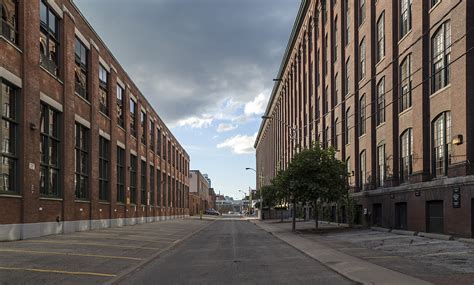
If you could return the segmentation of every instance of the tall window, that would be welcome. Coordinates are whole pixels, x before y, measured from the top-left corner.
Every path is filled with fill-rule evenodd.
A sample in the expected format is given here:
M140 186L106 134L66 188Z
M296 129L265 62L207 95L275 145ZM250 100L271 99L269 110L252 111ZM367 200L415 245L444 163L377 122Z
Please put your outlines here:
M401 88L400 93L401 91L400 102L400 112L405 110L411 107L412 102L411 97L411 54L408 54L401 64L400 71Z
M324 128L324 133L323 137L324 141L323 148L328 148L329 144L328 146L329 136L329 126L326 126L325 130Z
M361 42L359 48L359 80L363 79L365 77L366 71L366 48L365 37L364 37Z
M383 77L379 82L377 85L377 103L376 122L377 126L385 122L385 78Z
M350 69L349 62L350 64L350 59L349 57L346 61L345 66L345 74L344 91L346 97L349 93L350 88L349 87L350 83L350 79L349 74Z
M121 203L125 203L125 154L125 150L118 146L117 149L117 202Z
M325 37L325 41L324 56L323 54L324 58L323 74L326 75L328 70L328 38L328 34L326 33Z
M349 107L346 111L345 116L345 121L344 136L345 144L349 144L350 142L350 123L349 125L350 119L350 109Z
M155 149L155 125L153 121L154 120L150 120L149 127L150 140L149 145L150 148L153 152Z
M124 95L125 91L118 83L117 85L117 92L116 96L117 96L116 100L117 106L117 121L119 126L123 128L125 127L124 114Z
M137 107L136 102L132 99L130 99L130 131L133 137L137 138L137 131L136 122L137 118L136 117Z
M40 189L40 194L45 196L54 197L60 197L59 180L60 165L59 162L60 129L59 120L59 112L45 104L41 104L41 120L40 124L41 136L40 146L41 158Z
M360 153L359 166L359 179L358 183L359 189L360 190L364 191L366 188L366 151L364 150Z
M316 85L319 86L320 84L320 49L318 48L316 56Z
M41 0L40 5L40 17L41 21L40 30L40 61L42 66L51 73L56 76L60 75L59 74L59 52L60 50L59 45L60 39L59 22L59 18L48 5L46 0Z
M109 141L101 136L99 139L99 200L109 201L109 178L110 180L109 173L109 159L110 161L109 155L110 151L109 146Z
M412 174L413 147L413 142L412 131L411 127L402 133L400 141L401 150L400 153L400 160L401 164L400 171L400 182L408 182L408 176Z
M385 179L386 179L386 170L385 172L386 166L386 159L385 148L385 144L382 144L377 147L377 171L376 176L377 187L383 187Z
M345 0L344 2L345 16L345 28L344 37L345 45L347 45L349 44L350 34L350 17L349 0Z
M154 167L150 165L149 169L150 171L150 191L149 189L150 195L150 205L154 206L155 204L154 199L155 201L155 172Z
M157 129L157 147L156 151L159 156L161 156L162 143L162 139L161 130L159 129Z
M329 93L328 86L326 86L324 96L325 103L324 106L324 112L325 114L329 112Z
M434 177L447 176L448 167L451 163L451 112L444 112L437 117L433 122L433 136L433 159Z
M172 185L171 176L168 176L167 181L168 190L167 191L167 207L172 207L171 200L172 189Z
M130 188L129 186L130 192L130 203L132 204L136 204L137 192L137 157L131 153L130 158Z
M339 123L338 118L336 118L334 124L332 133L333 137L332 139L333 143L332 144L335 149L338 149L338 135L337 131L338 127L337 127Z
M142 133L141 134L141 140L142 144L146 144L146 136L147 130L146 126L147 116L145 112L143 111L141 111L141 114L140 121Z
M147 184L146 186L147 180L147 176L146 178L147 172L147 162L142 160L141 163L141 205L147 205Z
M379 62L385 55L385 15L383 11L377 22L377 43L376 62Z
M334 43L334 52L333 50L334 55L333 60L334 58L334 62L337 61L338 55L338 20L337 15L334 21L334 29L333 33Z
M172 159L171 155L172 157L171 150L172 146L170 141L168 141L167 144L168 148L168 152L167 159L168 163L171 163L171 157Z
M401 0L400 3L400 38L401 38L407 34L411 29L412 21L412 1L414 0Z
M99 66L99 94L100 110L103 114L107 115L109 114L108 101L108 72L100 63Z
M366 15L366 5L365 0L359 0L359 25L360 25L364 22Z
M0 0L0 7L1 5L0 14L1 23L0 28L0 34L2 35L13 43L18 44L18 0Z
M451 33L450 22L446 20L436 32L432 39L432 91L433 93L448 85L450 81L450 72L451 50Z
M162 149L163 153L163 160L165 160L166 162L167 156L167 140L165 134L163 134L163 151Z
M353 174L352 174L350 162L350 157L347 157L346 162L346 170L348 175L347 176L347 181L350 186L351 184L351 178Z
M79 95L89 101L88 92L88 51L86 47L80 40L76 38L75 41L75 92Z
M162 179L162 174L160 169L157 169L157 205L158 207L162 207L162 192L164 179Z
M18 115L17 102L19 91L20 90L5 81L1 81L1 94L0 98L1 102L2 126L0 130L1 134L1 157L0 180L0 192L13 192L20 193L16 180L18 159L17 154L18 141L17 137L18 127Z
M89 199L89 188L88 184L89 172L89 157L88 159L89 151L89 130L84 126L76 122L75 127L75 188L76 198L81 199Z
M338 103L339 89L339 83L338 85L339 81L338 74L337 72L334 79L334 103L333 103L335 107Z
M359 103L359 136L361 136L365 134L366 132L366 103L365 94L360 98Z

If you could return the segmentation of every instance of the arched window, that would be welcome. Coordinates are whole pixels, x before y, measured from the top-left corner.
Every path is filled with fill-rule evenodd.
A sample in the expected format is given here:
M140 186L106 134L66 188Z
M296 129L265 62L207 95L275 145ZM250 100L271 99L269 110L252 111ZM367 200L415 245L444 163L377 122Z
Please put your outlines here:
M377 22L377 45L376 62L378 62L384 57L385 53L385 16L383 11Z
M400 80L401 84L400 95L400 112L401 112L411 107L412 102L411 97L411 54L408 54L402 62L400 66Z
M432 39L432 93L433 93L448 85L450 81L450 71L451 49L451 33L450 22L446 21L440 26L434 35Z
M344 136L345 144L349 144L350 142L350 126L349 122L350 114L350 108L347 108L345 115L345 119Z
M450 112L443 112L433 121L432 126L433 149L432 153L433 157L433 174L435 177L446 176L447 174L448 166L451 162L450 151L451 153L451 116Z
M377 126L385 122L385 79L384 77L378 82L377 87L377 103L376 122Z
M365 94L360 98L359 103L359 120L358 124L359 126L358 131L359 129L359 136L361 136L365 134L366 132L366 105Z
M18 43L18 36L17 38L18 31L17 22L18 22L17 18L18 14L18 4L16 0L2 0L0 2L1 8L0 13L1 22L0 33L13 43Z
M413 0L401 0L400 3L400 38L404 37L411 29L412 23L412 4Z
M386 178L386 160L385 145L384 143L380 143L377 148L377 166L376 179L377 187L383 187L385 178Z
M366 71L366 50L365 37L364 37L361 42L359 48L359 80L363 79L365 77Z
M359 190L365 190L366 186L366 151L364 150L360 153L359 166L359 177L358 182Z
M412 174L413 152L413 141L412 130L413 129L409 128L404 131L400 137L400 182L408 182L408 176Z
M348 182L349 186L351 184L351 180L352 174L350 162L350 157L347 157L346 162L346 166L347 172Z

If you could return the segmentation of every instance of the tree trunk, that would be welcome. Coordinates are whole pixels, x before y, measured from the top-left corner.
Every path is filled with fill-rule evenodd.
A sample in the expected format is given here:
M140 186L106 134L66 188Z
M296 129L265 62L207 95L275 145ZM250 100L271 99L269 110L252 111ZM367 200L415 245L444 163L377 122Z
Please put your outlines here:
M292 225L292 231L295 232L296 230L296 207L295 198L293 201L293 210Z

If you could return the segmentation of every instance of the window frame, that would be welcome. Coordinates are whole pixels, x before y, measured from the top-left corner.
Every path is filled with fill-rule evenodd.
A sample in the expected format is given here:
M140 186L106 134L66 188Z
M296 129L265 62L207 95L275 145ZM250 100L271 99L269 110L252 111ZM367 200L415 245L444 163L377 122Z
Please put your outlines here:
M451 21L446 19L438 28L433 35L431 39L431 82L432 82L431 86L432 90L431 93L433 94L449 85L450 84L451 70L450 66L451 60ZM442 45L441 50L435 51L436 48L441 46L435 43L438 37L440 37L442 41ZM441 67L437 67L437 65L441 65Z
M40 42L42 33L45 38L46 42L45 51L46 55L40 52L40 65L53 75L59 78L60 72L60 60L61 56L60 41L61 41L60 18L56 13L50 6L46 0L40 0ZM43 23L41 19L41 5L44 5L46 12L46 19L47 23ZM53 58L51 55L50 46L50 41L53 41L56 48L56 53ZM51 28L50 19L51 13L55 18L54 29L54 33ZM41 42L40 47L41 49Z
M109 94L108 87L109 77L109 73L105 67L100 63L99 64L99 108L100 112L107 116L109 116L109 104L108 100Z
M130 108L129 112L130 120L130 129L131 135L135 138L137 138L137 114L136 116L137 110L137 102L131 98L130 99Z
M444 177L448 176L449 165L451 165L451 159L452 143L451 139L452 131L452 116L450 111L444 111L437 116L432 122L432 145L431 149L432 155L432 176L435 178ZM442 158L440 159L438 154L442 153ZM439 139L437 135L441 135ZM439 168L442 171L438 171Z
M125 185L125 181L126 171L125 173L126 165L126 156L125 149L119 146L117 146L117 160L116 164L117 174L117 202L120 203L125 203L126 199Z
M125 115L124 111L125 107L125 89L119 84L117 84L116 101L117 111L116 116L117 114L117 123L120 127L125 128Z
M367 176L367 170L366 151L364 148L359 154L359 179L358 183L359 191L365 191L367 187L367 182L366 184Z
M8 0L11 1L14 5L14 17L12 18L14 23L13 24L6 19L4 19L3 10L3 6L5 1L9 1L7 0L0 0L0 35L16 46L19 46L19 33L18 29L19 21L18 23L19 16L18 18L19 12L19 2L16 0Z
M359 124L358 133L359 137L365 135L366 133L366 95L365 93L360 97L358 106L359 108Z
M400 138L400 183L404 183L409 182L409 178L413 171L413 128L407 128L401 133ZM405 147L409 148L406 150L403 148ZM406 172L405 169L405 165L406 167Z
M90 144L89 137L90 139L89 128L77 122L75 124L75 196L77 200L86 200L90 199L90 180L89 182L90 174L90 160L89 156L90 152ZM78 187L84 186L80 183L83 178L85 190L83 193ZM81 146L81 136L84 143ZM78 158L78 157L86 159L84 161Z
M8 174L0 172L0 194L21 194L18 178L20 174L18 164L19 159L18 150L19 122L18 118L19 112L20 88L12 83L0 77L0 104L2 107L1 111L2 123L8 123L10 132L8 136L13 136L14 142L8 141L14 145L9 145L10 151L4 151L5 147L4 143L3 128L0 131L0 141L2 144L2 148L0 149L1 159L0 164L3 166L8 161ZM4 96L3 92L8 88L11 92L8 99L10 100L9 105L11 107L8 114L4 114ZM6 190L5 176L8 180L8 189ZM11 162L11 168L9 167Z
M384 187L384 182L386 179L386 150L385 143L380 143L377 147L377 166L376 179L377 187ZM383 154L382 156L380 155Z
M75 79L75 93L88 101L89 101L89 50L81 40L77 37L75 37L75 70L76 74ZM85 86L79 86L82 85L76 72L80 72L85 79ZM84 60L82 57L82 51L84 51ZM77 54L78 48L80 53L81 54Z
M103 137L99 135L99 201L110 201L110 172L109 168L110 162L110 141Z
M376 92L377 90L377 104L376 121L376 125L378 126L384 123L385 123L386 119L385 108L386 108L385 101L385 77L383 77L378 81Z
M143 160L141 160L140 174L141 178L140 185L141 186L140 193L141 199L140 203L142 206L147 205L148 196L147 191L147 172L148 168L147 166L147 162Z
M129 170L130 180L129 184L130 200L130 204L132 205L136 205L137 201L137 175L138 175L137 171L137 167L138 161L137 156L131 153L130 156L130 165Z
M360 81L365 78L366 74L366 39L367 38L363 37L359 45L359 81Z
M61 113L53 107L41 101L41 121L40 134L41 138L40 142L42 155L40 161L40 196L45 197L51 197L60 198L62 195L60 184L61 170L61 118ZM52 164L51 152L46 154L46 150L49 150L52 142L56 142L56 165ZM52 132L49 128L51 125L50 118L50 111L56 117L55 122L58 124L54 127L57 130ZM50 189L50 184L53 171L56 171L56 182L57 190ZM48 155L46 162L44 155ZM45 129L47 125L47 130L43 130L43 126ZM45 116L45 111L49 115ZM41 182L43 178L44 184ZM56 132L56 135L53 133Z
M376 31L377 42L376 63L380 62L385 56L385 11L382 11L382 12L377 21L377 33Z
M412 4L413 0L401 0L400 3L399 9L400 13L399 17L400 29L400 34L399 38L401 39L405 36L411 31L412 27ZM406 23L404 19L404 18L406 14ZM404 9L405 4L406 5L406 9Z
M411 52L403 60L400 65L400 83L401 81L400 88L400 101L399 105L400 109L399 112L402 112L408 109L412 106L412 76L411 72L412 67L411 60ZM405 77L403 76L405 72ZM403 66L406 65L406 67Z

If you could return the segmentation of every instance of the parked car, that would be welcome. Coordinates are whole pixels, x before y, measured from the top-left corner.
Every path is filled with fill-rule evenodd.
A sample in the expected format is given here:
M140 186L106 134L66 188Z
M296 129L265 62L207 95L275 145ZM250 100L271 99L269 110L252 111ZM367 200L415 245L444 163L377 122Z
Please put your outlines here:
M205 212L206 215L217 215L215 216L221 215L219 212L213 209L207 209Z

